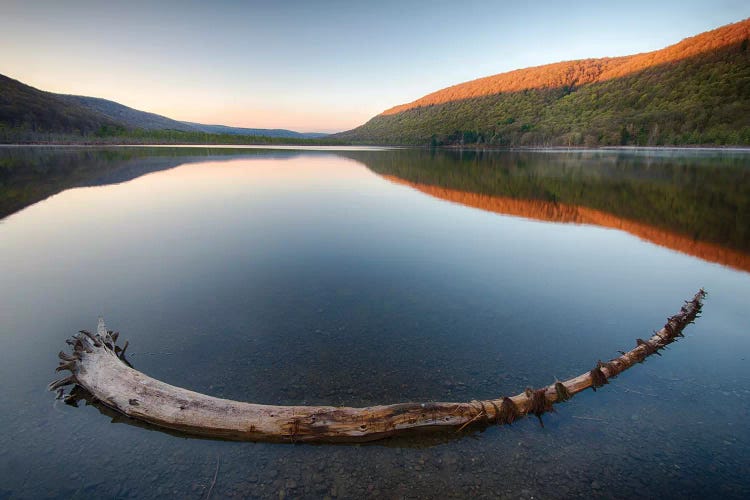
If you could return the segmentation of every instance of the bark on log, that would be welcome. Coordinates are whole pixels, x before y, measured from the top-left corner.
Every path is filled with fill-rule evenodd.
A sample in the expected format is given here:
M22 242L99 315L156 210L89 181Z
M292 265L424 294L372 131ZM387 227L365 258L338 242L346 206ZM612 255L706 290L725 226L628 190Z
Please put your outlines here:
M272 406L221 399L170 385L147 376L131 367L116 344L117 334L100 327L96 335L85 331L74 336L68 343L73 346L72 354L60 353L60 370L70 370L71 375L50 384L50 390L58 390L65 385L76 384L84 388L101 403L129 417L161 427L206 437L253 441L330 442L359 442L375 440L416 430L453 428L459 431L471 425L509 424L519 418L530 415L541 416L552 409L554 403L562 402L590 387L595 390L623 371L658 351L682 336L683 329L698 317L706 293L702 289L690 300L685 302L679 313L669 318L663 328L646 340L637 339L635 348L607 362L599 362L590 370L574 378L537 389L528 388L519 395L483 401L406 403L359 408L324 406Z

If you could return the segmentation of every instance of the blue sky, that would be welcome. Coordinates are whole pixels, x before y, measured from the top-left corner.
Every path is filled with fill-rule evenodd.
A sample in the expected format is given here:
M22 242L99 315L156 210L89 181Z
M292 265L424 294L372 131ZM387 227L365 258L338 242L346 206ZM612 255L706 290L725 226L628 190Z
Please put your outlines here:
M0 73L45 90L102 97L178 119L249 127L284 128L306 131L336 131L355 127L383 110L453 84L514 69L570 59L622 55L658 49L698 33L750 17L750 2L733 0L532 2L462 1L285 1L245 2L213 1L156 2L32 1L0 0Z

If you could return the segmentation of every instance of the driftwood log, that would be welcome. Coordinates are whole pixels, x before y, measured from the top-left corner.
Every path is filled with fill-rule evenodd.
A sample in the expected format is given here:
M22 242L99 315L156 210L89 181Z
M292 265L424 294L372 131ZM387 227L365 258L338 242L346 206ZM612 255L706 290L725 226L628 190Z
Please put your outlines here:
M63 385L77 384L86 390L99 402L129 417L161 427L204 437L254 441L329 442L358 442L375 440L416 430L452 428L459 431L473 425L509 424L517 419L530 415L541 416L552 409L554 403L560 403L589 388L596 390L623 371L662 349L682 336L683 329L698 317L706 293L702 289L690 300L685 302L680 312L669 318L663 328L646 340L637 339L635 348L607 362L599 362L590 370L573 378L536 389L528 388L518 395L483 401L406 403L359 408L324 406L273 406L221 399L170 385L152 378L132 368L124 358L127 342L123 348L117 345L118 333L108 331L101 319L96 335L84 330L67 341L73 348L72 353L60 352L61 361L57 371L69 370L71 375L51 383L49 388L63 396Z

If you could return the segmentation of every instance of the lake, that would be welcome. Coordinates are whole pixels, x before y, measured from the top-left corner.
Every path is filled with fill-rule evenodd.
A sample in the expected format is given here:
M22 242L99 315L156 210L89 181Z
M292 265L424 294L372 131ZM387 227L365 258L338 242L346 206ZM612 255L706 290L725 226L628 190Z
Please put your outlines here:
M5 147L0 148L0 365L5 404L0 412L0 498L301 497L666 497L750 497L750 321L750 152L677 150L489 152L357 149L109 148ZM514 394L582 373L659 329L702 286L709 292L702 317L684 331L687 337L596 391L586 391L545 417L543 429L535 418L477 432L426 434L359 445L268 444L197 439L140 425L89 404L67 405L46 390L67 337L83 328L94 329L99 315L130 344L129 359L137 369L165 382L222 397L270 404L359 406L410 401L466 401Z

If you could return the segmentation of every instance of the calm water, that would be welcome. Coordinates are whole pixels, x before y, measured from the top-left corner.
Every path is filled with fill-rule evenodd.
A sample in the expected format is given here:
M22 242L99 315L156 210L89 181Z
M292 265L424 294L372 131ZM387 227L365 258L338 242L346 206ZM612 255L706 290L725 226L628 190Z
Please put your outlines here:
M747 314L750 303L750 154L723 152L434 153L414 151L347 151L0 148L0 372L5 403L0 411L0 498L205 497L216 473L212 497L425 497L429 496L588 497L750 497L750 339ZM510 394L578 374L650 334L703 285L710 293L701 319L664 355L634 368L597 393L587 391L545 418L545 429L532 419L470 435L441 434L352 446L239 443L194 439L133 425L90 406L68 407L46 390L66 337L82 328L94 328L99 313L130 342L131 362L141 371L168 382L217 396L275 404L363 405L418 400L468 400Z

